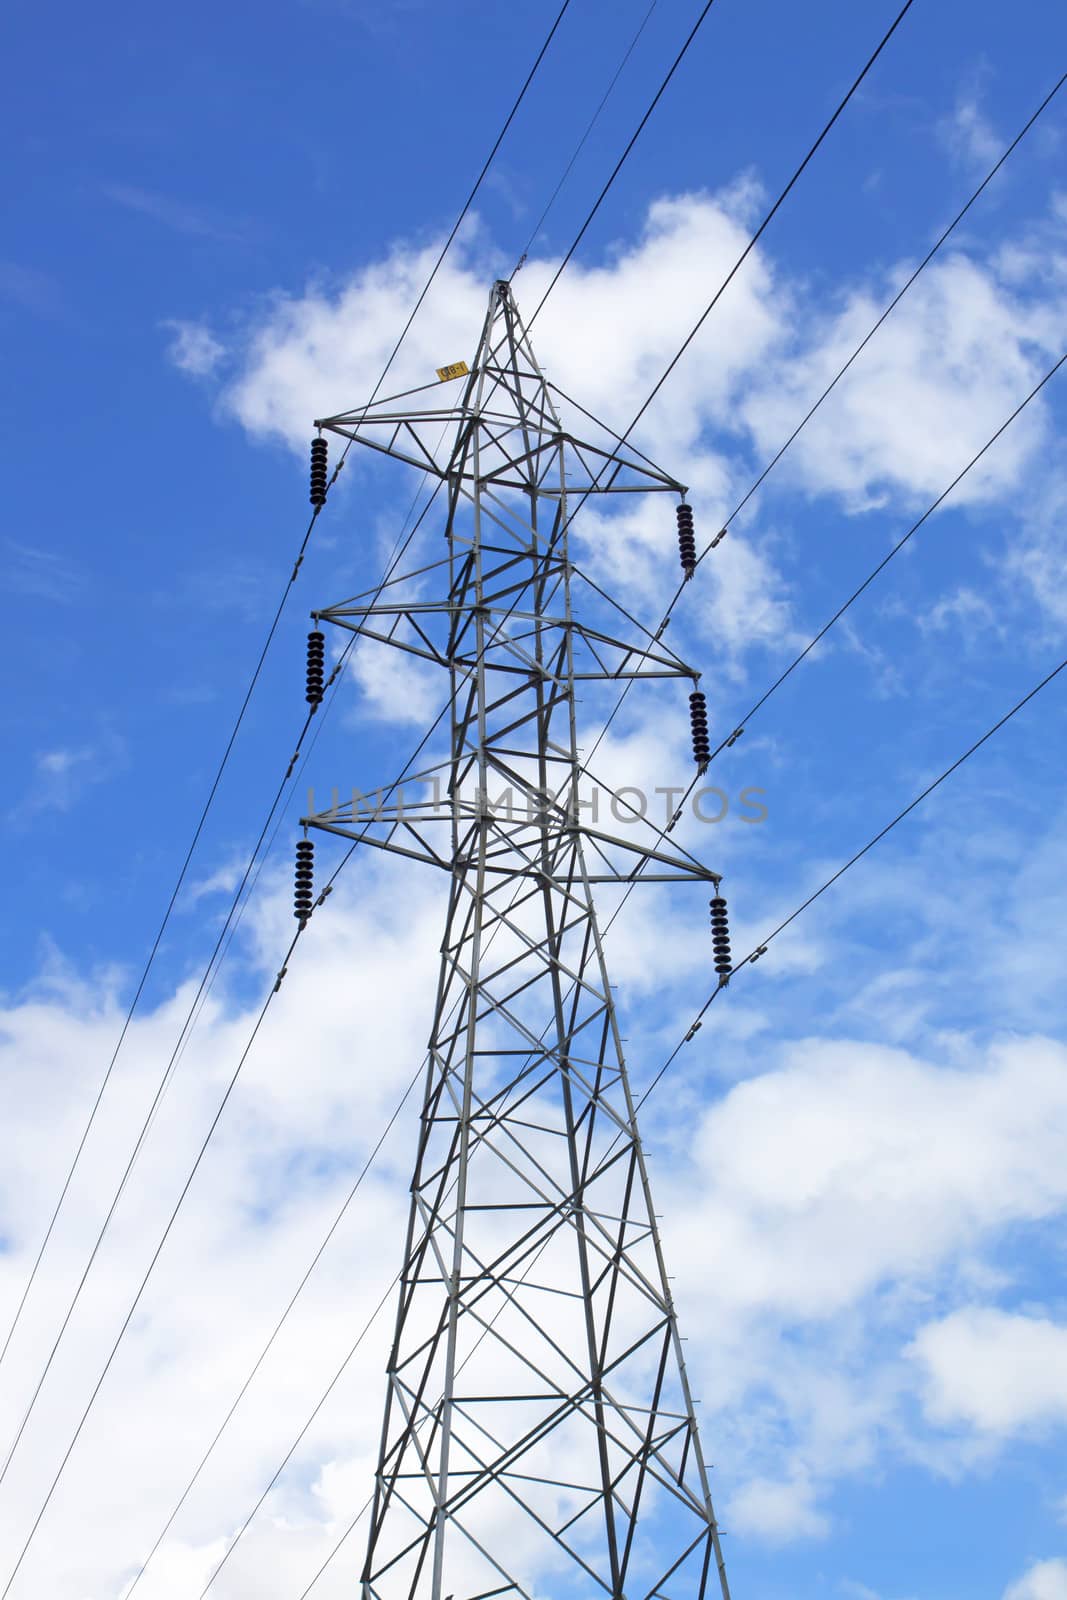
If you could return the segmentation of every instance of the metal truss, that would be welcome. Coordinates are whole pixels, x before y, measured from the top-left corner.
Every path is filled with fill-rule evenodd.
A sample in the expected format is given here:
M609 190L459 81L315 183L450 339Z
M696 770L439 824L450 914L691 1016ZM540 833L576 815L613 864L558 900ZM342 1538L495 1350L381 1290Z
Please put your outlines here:
M448 759L383 792L305 818L305 824L438 866L451 876L361 1600L489 1600L489 1596L694 1600L729 1589L594 904L593 885L643 879L718 883L717 875L653 828L623 838L600 825L584 792L574 710L576 683L697 674L619 608L620 638L578 620L571 603L584 580L567 552L570 495L685 490L626 446L584 444L564 431L506 282L495 283L477 355L458 407L397 410L396 398L318 425L440 476L448 486L447 559L394 580L379 604L359 596L316 615L441 666L451 677L451 729ZM444 421L456 425L448 458L439 465L429 441Z

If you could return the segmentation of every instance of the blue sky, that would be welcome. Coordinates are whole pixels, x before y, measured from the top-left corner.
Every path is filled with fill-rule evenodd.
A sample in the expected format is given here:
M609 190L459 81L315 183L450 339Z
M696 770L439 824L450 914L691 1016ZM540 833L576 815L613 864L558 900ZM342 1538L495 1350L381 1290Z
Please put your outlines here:
M309 423L364 399L556 11L547 5L308 3L283 8L23 12L9 30L5 213L17 221L0 260L8 469L3 540L7 887L0 1042L8 1106L0 1182L0 1294L16 1303L305 527ZM1064 680L1060 678L735 983L649 1103L646 1128L738 1600L1063 1600L1067 1593L1067 1307L1062 1289L1067 1060L1062 970ZM439 886L392 864L356 861L300 952L13 1595L122 1596L420 1058L443 908ZM686 841L726 875L738 949L748 950L1061 659L1067 618L1065 369L716 764L717 782L767 790L766 824L689 825ZM689 586L671 640L702 666L714 733L728 729L1067 348L1066 88ZM1035 0L1004 8L919 0L635 438L692 487L699 534L711 534L1065 67L1067 16ZM614 426L626 424L894 13L885 5L718 0L533 335L551 376ZM306 613L375 582L417 484L353 456L318 525L74 1190L0 1378L0 1436L14 1432L301 726ZM364 654L343 684L171 1088L0 1498L3 1573L11 1567L290 937L289 855L305 787L388 781L416 742L430 689ZM412 1129L401 1122L276 1351L138 1592L152 1600L197 1594L396 1268ZM490 281L513 266L648 5L575 0L397 364L397 388L473 351ZM385 1337L376 1329L213 1592L298 1597L366 1491ZM648 891L608 939L640 1089L707 995L711 961L699 896ZM660 0L515 284L531 311L699 9ZM576 530L580 561L654 624L676 582L673 519L654 508ZM611 782L683 781L686 709L673 690L634 694L602 757ZM341 1557L314 1593L351 1592Z

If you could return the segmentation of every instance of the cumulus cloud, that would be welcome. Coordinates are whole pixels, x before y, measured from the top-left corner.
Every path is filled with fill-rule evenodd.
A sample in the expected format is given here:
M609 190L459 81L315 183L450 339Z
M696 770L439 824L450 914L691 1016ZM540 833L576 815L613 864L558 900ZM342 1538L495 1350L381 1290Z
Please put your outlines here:
M1033 298L1033 275L1051 260L1046 248L991 261L955 250L932 263L786 458L786 470L813 492L838 494L851 506L879 505L892 490L912 498L937 492L1025 393L1067 327L1063 296ZM805 298L765 250L752 253L640 425L639 432L714 503L733 487L721 449L726 437L749 439L763 458L776 448L868 329L911 268L903 261L876 281L842 286L830 308ZM627 424L746 243L759 194L749 181L724 191L665 197L652 204L637 240L618 246L600 266L571 262L536 320L533 337L547 376L614 427ZM278 438L303 451L310 419L353 408L367 397L435 258L435 242L422 248L397 244L385 260L365 267L343 283L313 285L302 295L280 294L232 352L239 372L223 391L223 406L253 434ZM388 388L427 383L443 360L470 355L484 315L487 285L497 264L491 244L475 224L445 262L392 370ZM960 504L990 500L1014 484L1042 438L1042 411L1038 406L959 490ZM514 283L521 308L531 318L559 263L537 257Z
M907 1352L922 1371L923 1399L929 1417L939 1424L964 1424L984 1432L1003 1435L1031 1425L1046 1425L1067 1421L1067 1328L1044 1317L1006 1312L993 1307L967 1306L921 1329Z
M654 1176L665 1214L666 1251L679 1272L678 1299L685 1327L702 1330L690 1357L719 1463L726 1462L743 1485L742 1512L769 1537L808 1536L822 1532L829 1489L842 1473L866 1467L890 1451L938 1465L938 1438L905 1420L916 1394L926 1393L926 1372L911 1345L927 1321L931 1296L966 1305L987 1272L994 1279L997 1246L1007 1228L1063 1215L1067 1194L1059 1153L1067 1128L1067 1049L1050 1041L1010 1039L993 1044L984 1054L971 1044L966 1068L855 1040L810 1040L783 1046L776 1066L752 1072L696 1118L691 1135L671 1140L672 1161ZM1054 1377L1026 1403L1052 1421L1058 1413ZM657 1138L668 1105L659 1105L651 1127ZM940 1464L956 1459L949 1441Z
M670 1095L646 1108L654 1144L668 1125L676 1158L653 1176L694 1371L729 1527L770 1544L824 1536L833 1522L826 1500L836 1477L869 1459L872 1439L902 1425L901 1408L939 1352L927 1298L964 1257L981 1257L1011 1224L1057 1216L1067 1204L1060 1154L1067 1120L1067 1053L1045 1040L1000 1041L969 1070L858 1042L811 1040L790 1046L698 1114L678 1118ZM441 909L434 887L390 869L363 868L312 922L123 1350L49 1526L80 1527L76 1560L54 1535L36 1544L26 1579L62 1599L120 1589L158 1531L363 1157L419 1061ZM411 1123L397 1132L198 1490L140 1589L151 1600L173 1600L207 1576L391 1277L400 1254ZM128 1299L251 1021L247 1009L222 993L202 1015L78 1320L20 1454L21 1472L3 1539L15 1549L115 1329L115 1307ZM17 1114L4 1125L0 1202L9 1249L0 1257L0 1284L9 1303L19 1288L117 1018L115 1001L87 987L7 1007L0 1050ZM217 1586L223 1600L281 1572L297 1594L350 1520L374 1453L388 1316L379 1317L339 1391ZM9 1436L68 1288L84 1258L104 1200L189 996L186 988L140 1021L26 1325L13 1347L0 1421ZM630 924L614 970L645 990L691 968L695 941ZM248 958L266 983L292 918L280 885L250 918ZM348 1558L324 1592L342 1594L359 1554L358 1533ZM655 762L655 749L606 758Z
M824 1538L831 1528L828 1519L816 1508L814 1486L803 1478L781 1481L756 1478L748 1482L740 1492L729 1499L728 1508L731 1525L739 1534L757 1535L771 1543L791 1542L799 1538Z
M432 987L439 906L421 878L398 900L395 874L380 899L373 871L362 876L359 908L342 889L333 927L309 925L307 959L294 963L140 1307L26 1570L26 1581L58 1596L117 1592L144 1555L214 1431L388 1115L419 1065L426 1019L411 999ZM401 1245L411 1124L387 1149L283 1334L198 1497L194 1496L138 1594L168 1600L206 1577L394 1273ZM9 1569L150 1256L251 1026L252 1013L223 992L201 1014L21 1446L7 1483L0 1546ZM0 1056L6 1089L0 1200L0 1301L13 1311L119 1025L118 1008L109 986L71 986L6 1006L0 1020ZM192 995L186 986L135 1023L26 1313L5 1362L0 1401L0 1436L8 1446ZM313 1474L374 1449L388 1318L382 1316L338 1391L338 1406L307 1446ZM300 1475L274 1509L308 1525L283 1559L298 1593L330 1546L330 1524ZM257 906L245 954L266 986L292 927L287 892L280 886ZM77 1553L55 1536L74 1508L85 1519ZM219 1595L239 1594L248 1574L236 1562Z
M829 1318L889 1280L926 1277L944 1261L1010 1221L1050 1217L1067 1204L1067 1176L1059 1156L1067 1129L1067 1049L1048 1041L1009 1040L993 1045L982 1062L965 1069L937 1065L902 1050L835 1040L811 1040L788 1047L783 1065L735 1086L706 1116L696 1134L693 1153L699 1192L709 1196L707 1211L693 1215L706 1268L706 1292L718 1306L777 1311L801 1320Z
M1049 353L1059 354L1067 318L1059 305L1051 328L1045 313L1001 281L989 265L955 253L937 259L915 284L849 374L790 449L782 471L811 492L838 494L852 510L869 510L889 503L918 505L939 495L1029 392L1048 365ZM744 416L761 448L769 452L786 437L800 415L836 374L907 274L901 266L884 285L850 291L839 309L822 317L790 361L743 402ZM1048 425L1044 406L1034 403L953 492L953 505L988 504L1013 488L1041 445Z
M864 517L889 505L906 516L938 496L1022 400L1067 341L1067 263L1062 220L1054 209L994 254L956 248L933 261L777 467L770 485L834 500L847 514ZM710 537L875 321L913 266L907 259L819 294L775 263L772 242L752 253L638 426L634 441L691 486L703 535ZM635 238L618 241L599 263L571 262L534 323L534 343L549 378L617 430L627 426L747 242L761 196L750 178L717 192L664 196L652 203ZM310 420L352 409L368 398L436 258L438 242L400 242L384 257L341 279L315 281L301 293L281 292L229 342L219 407L253 435L305 452ZM757 497L698 576L681 623L697 641L714 640L725 672L739 679L748 650L794 647L800 637L769 500ZM1049 437L1049 400L1035 400L951 495L950 505L973 513L1021 495L1025 528L996 553L999 586L1013 587L1055 620L1065 606L1064 547L1056 503L1038 509L1028 475ZM448 255L384 385L387 394L427 383L442 363L472 354L501 257L475 218ZM657 504L607 514L586 508L575 535L577 557L631 600L666 591L672 541ZM207 327L181 323L173 358L195 374L223 369L222 347ZM531 319L559 261L534 255L514 282L520 309ZM934 624L966 628L981 617L962 606L939 613ZM338 487L377 468L357 450ZM563 422L580 433L586 420L561 397Z
M1060 1558L1037 1562L1018 1580L1009 1586L1002 1600L1067 1600L1067 1563Z

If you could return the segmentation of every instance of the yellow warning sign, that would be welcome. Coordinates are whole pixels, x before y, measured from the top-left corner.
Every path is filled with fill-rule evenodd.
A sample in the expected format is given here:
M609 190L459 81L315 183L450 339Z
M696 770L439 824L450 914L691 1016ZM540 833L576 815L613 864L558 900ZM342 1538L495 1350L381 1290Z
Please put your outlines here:
M458 377L468 375L469 367L465 361L460 361L436 369L438 379L444 383Z

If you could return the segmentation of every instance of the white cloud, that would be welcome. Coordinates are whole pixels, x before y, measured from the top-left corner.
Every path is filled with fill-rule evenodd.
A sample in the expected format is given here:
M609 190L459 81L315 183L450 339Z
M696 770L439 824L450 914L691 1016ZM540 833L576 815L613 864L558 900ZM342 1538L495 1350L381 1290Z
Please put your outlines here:
M709 1197L693 1214L687 1254L704 1260L706 1297L719 1308L780 1313L802 1320L830 1318L889 1280L924 1279L946 1259L1009 1223L1052 1216L1067 1203L1067 1174L1060 1156L1067 1132L1067 1049L1050 1041L1009 1039L995 1044L966 1069L934 1065L902 1050L842 1040L809 1040L786 1047L783 1065L739 1084L708 1111L693 1143L696 1191Z
M728 1500L728 1514L731 1530L740 1535L754 1535L771 1543L790 1542L800 1538L824 1538L830 1531L829 1520L816 1508L814 1487L803 1478L782 1481L754 1478Z
M1044 309L1000 281L992 267L956 252L939 258L921 276L836 390L791 447L781 471L810 492L837 494L852 511L934 500L1023 399L1047 366L1050 349L1060 355L1067 319L1062 301ZM820 316L766 385L754 387L741 409L762 451L773 451L844 363L907 273L901 266L881 285L850 290L839 310ZM1040 399L1029 407L952 493L951 505L978 505L995 501L1015 486L1045 437L1048 417Z
M226 353L225 348L204 325L188 321L170 320L165 325L174 333L167 352L169 359L180 371L195 377L207 377L215 372Z
M1006 1312L992 1307L968 1306L920 1329L908 1352L922 1372L923 1403L932 1421L948 1425L964 1424L983 1432L1005 1434L1032 1425L1067 1422L1067 1328L1044 1317Z
M66 1600L89 1592L115 1594L144 1554L207 1443L363 1159L420 1061L427 1019L415 999L432 987L440 906L421 875L402 895L395 872L384 889L371 864L327 903L338 915L314 917L161 1260L25 1569L27 1584ZM169 1600L202 1583L341 1358L399 1260L412 1123L399 1127L237 1418L199 1496L194 1496L137 1595ZM206 1008L166 1099L7 1481L0 1561L8 1571L134 1290L251 1025L251 1013L221 994ZM68 985L6 1007L0 1017L0 1058L6 1089L0 1172L0 1303L14 1307L118 1027L117 1006L105 987ZM4 1365L0 1431L6 1449L192 994L189 987L135 1022L24 1319ZM274 1563L298 1593L329 1549L332 1527L299 1474L374 1450L388 1319L382 1316L284 1490L246 1542L256 1585ZM266 984L292 927L286 886L278 885L246 920L256 972ZM280 1554L269 1534L280 1508L304 1522L305 1532ZM219 1587L220 1600L243 1592L248 1575L238 1562ZM74 1522L82 1533L72 1544L59 1535Z
M1060 252L1045 241L1022 258L987 261L954 250L929 266L831 398L789 451L785 470L812 492L838 494L853 508L880 504L891 491L914 498L938 492L1030 387L1048 350L1060 350L1067 309L1047 274ZM764 250L751 255L639 426L639 437L724 513L733 475L705 435L749 433L763 460L779 444L861 338L910 269L903 262L873 282L842 286L831 306L810 303L810 292L790 283ZM627 423L746 243L758 195L750 182L713 195L694 193L655 200L636 242L618 245L602 266L571 262L536 321L533 338L548 376L616 427ZM256 436L275 436L304 451L311 418L352 408L367 397L433 262L436 246L396 246L386 260L366 267L338 287L314 285L303 296L281 295L234 352L240 370L223 394L223 406ZM386 386L426 383L444 358L470 355L484 316L487 285L498 263L478 225L474 223L443 265ZM958 504L985 502L1012 487L1044 435L1040 404L1025 417L958 491ZM551 258L531 260L515 283L520 308L530 318L558 264ZM1040 269L1045 279L1043 296L1034 281Z
M1062 223L1053 211L992 256L956 249L932 262L787 454L770 481L813 496L833 496L852 515L892 505L900 520L935 498L1008 416L1067 341L1067 272ZM710 536L868 330L912 267L907 261L837 286L830 297L790 280L767 248L754 251L640 423L634 440L691 485L702 536ZM662 197L650 206L638 237L617 243L599 264L570 263L535 323L533 341L549 377L617 429L627 425L747 242L759 195L750 179L723 191ZM436 258L438 244L398 242L386 256L340 281L316 281L301 294L281 293L231 343L219 406L256 437L280 440L304 456L312 419L351 409L368 397ZM742 677L746 650L794 646L799 636L773 527L757 498L702 568L679 614L679 641L715 641L724 674ZM948 506L984 510L1022 492L1023 533L1014 535L993 579L1061 618L1067 583L1059 506L1034 507L1029 475L1050 430L1048 395L1035 400L953 493ZM503 261L475 218L449 253L384 386L388 393L427 383L441 362L471 355L484 317L489 284ZM577 559L631 602L667 595L677 568L670 522L654 497L636 510L608 517L586 509L574 538ZM222 368L221 346L204 327L179 323L174 357L197 373ZM532 258L515 282L520 309L530 318L556 268L556 258ZM964 593L927 621L931 627L979 621ZM338 490L381 467L358 450L349 456ZM383 715L403 700L369 685L371 704ZM581 432L585 420L561 399L563 422ZM979 123L966 110L960 114L976 138Z
M42 811L66 811L75 805L88 788L110 781L127 765L126 745L116 734L107 733L92 743L76 745L60 745L38 752L34 760L34 777L30 788L19 805L9 813L9 821L20 822Z
M915 1377L902 1352L929 1315L930 1287L993 1243L1007 1224L1052 1217L1067 1203L1061 1156L1067 1106L1067 1051L1046 1041L1006 1039L966 1070L863 1044L811 1040L791 1047L708 1109L673 1119L669 1087L649 1108L654 1143L664 1118L672 1122L677 1158L652 1173L705 1419L727 1525L740 1536L773 1543L824 1536L832 1522L824 1501L837 1477L871 1458L872 1440L895 1428ZM367 866L313 920L100 1404L99 1421L73 1457L68 1481L26 1579L61 1600L115 1590L160 1526L362 1157L419 1060L442 906L432 883ZM402 1124L294 1319L145 1584L145 1600L174 1600L210 1568L305 1416L398 1261L412 1123ZM222 997L205 1012L80 1315L78 1341L67 1349L24 1447L9 1542L27 1522L132 1287L250 1021L248 1012ZM17 1113L4 1127L0 1205L13 1250L0 1257L0 1284L8 1300L26 1272L42 1215L117 1022L113 1002L71 987L5 1011L0 1059ZM217 1587L226 1600L281 1572L297 1594L344 1527L374 1451L387 1315ZM140 1021L27 1325L13 1349L0 1422L8 1431L99 1215L100 1204L188 997L186 992ZM611 935L613 970L647 990L697 961L694 940L664 938L657 916ZM250 914L251 953L265 978L292 919L281 885ZM77 1526L76 1559L56 1531ZM657 760L654 748L618 759ZM337 1594L351 1571L339 1562Z
M942 120L938 130L948 150L961 163L983 169L991 167L1004 151L1005 141L998 136L982 110L977 85L973 85L958 95L951 114Z
M683 1094L676 1104L669 1087L653 1113L652 1139L665 1139L671 1160L652 1169L684 1328L702 1330L689 1358L718 1462L756 1530L761 1515L768 1538L780 1509L779 1538L812 1536L828 1513L824 1501L836 1479L896 1453L938 1471L967 1461L966 1444L908 1421L921 1374L905 1352L929 1316L930 1304L972 1300L1007 1228L1061 1216L1067 1207L1067 1182L1059 1152L1067 1132L1067 1049L1050 1041L1012 1038L982 1050L969 1041L966 1068L855 1040L809 1040L780 1047L780 1062L735 1084L703 1115ZM714 1024L690 1049L686 1067L714 1049ZM670 1116L676 1133L660 1133Z
M1018 1580L1009 1586L1002 1600L1067 1600L1067 1563L1061 1559L1053 1559L1036 1563Z
M426 664L400 650L372 640L360 640L350 659L349 672L361 693L360 711L395 724L427 728L437 715L447 695L447 682L440 668ZM381 775L381 781L386 784L400 773L386 772Z

